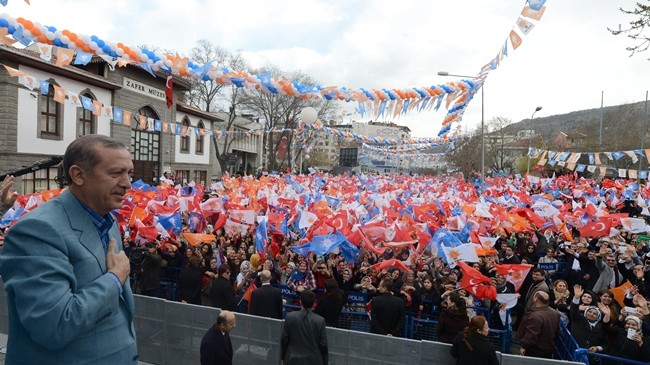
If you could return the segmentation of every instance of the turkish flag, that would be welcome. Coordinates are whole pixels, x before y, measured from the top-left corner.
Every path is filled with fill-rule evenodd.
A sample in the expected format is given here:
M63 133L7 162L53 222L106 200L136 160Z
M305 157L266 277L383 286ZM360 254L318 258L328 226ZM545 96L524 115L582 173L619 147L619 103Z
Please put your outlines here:
M250 302L253 290L257 289L257 288L254 282L255 281L251 282L249 286L243 295L240 301L241 304L241 300L247 300L245 301Z
M361 231L368 240L374 243L382 241L385 241L386 237L385 232L386 234L386 228L383 222L375 222L373 223L367 223L359 227Z
M399 269L403 272L408 271L409 269L402 261L395 259L389 259L391 260L386 260L371 266L371 268L376 269L378 273L385 269L393 267Z
M461 261L457 261L456 264L461 269L462 277L460 284L460 288L464 289L479 299L483 299L487 298L492 300L496 300L496 287L492 285L489 278L483 275L477 270L469 266L465 263Z
M579 229L581 237L605 237L609 235L611 226L611 220L598 220L594 222L589 222Z
M213 226L213 231L219 230L220 229L225 226L227 219L227 215L224 213L219 213L219 216Z
M167 107L171 108L173 104L173 79L171 74L167 78L166 83L165 92Z
M348 227L348 213L346 210L342 210L335 215L331 217L323 219L324 223L335 229L339 231L344 231L344 229Z
M157 227L151 226L139 226L141 227L136 227L137 233L137 235L141 236L149 241L153 241L154 240L158 237L159 233L156 228Z

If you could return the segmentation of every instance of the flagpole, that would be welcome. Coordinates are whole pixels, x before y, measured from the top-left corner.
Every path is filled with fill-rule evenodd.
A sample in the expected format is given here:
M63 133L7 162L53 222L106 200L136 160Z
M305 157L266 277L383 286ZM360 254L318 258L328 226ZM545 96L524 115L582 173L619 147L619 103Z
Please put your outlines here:
M166 133L162 132L161 131L160 142L161 147L160 145L161 150L159 151L160 157L160 162L161 164L159 173L158 182L160 185L160 181L159 181L161 176L164 176L164 159L165 151L164 140L163 135ZM167 120L167 108L165 108L164 114L163 125Z
M642 118L643 125L641 135L641 151L645 150L644 149L644 140L646 135L647 129L646 123L647 121L648 94L648 91L646 91L645 102L644 107L644 111L643 120ZM641 182L640 173L642 169L642 164L643 158L639 158L639 166L637 176L637 181L639 192L641 191ZM648 180L646 176L646 181Z
M601 97L600 116L599 135L599 143L598 148L599 146L598 152L601 152L602 150L602 134L603 114L604 95L604 91L601 91Z

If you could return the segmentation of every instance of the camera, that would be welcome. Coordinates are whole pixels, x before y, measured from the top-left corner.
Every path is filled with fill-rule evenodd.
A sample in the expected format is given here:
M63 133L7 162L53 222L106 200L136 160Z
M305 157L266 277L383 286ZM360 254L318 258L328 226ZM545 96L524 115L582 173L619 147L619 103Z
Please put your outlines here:
M132 248L130 254L129 259L131 266L131 271L134 272L139 272L141 269L143 260L144 260L145 253L147 253L148 249L147 247L135 247L137 248Z

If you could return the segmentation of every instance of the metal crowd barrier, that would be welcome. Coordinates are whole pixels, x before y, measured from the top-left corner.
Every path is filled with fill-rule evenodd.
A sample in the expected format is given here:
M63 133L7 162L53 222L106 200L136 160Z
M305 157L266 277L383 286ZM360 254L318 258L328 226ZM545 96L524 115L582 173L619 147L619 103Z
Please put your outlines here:
M219 310L215 308L178 303L162 299L135 295L135 324L140 360L148 363L164 365L169 364L198 364L201 339L207 330L215 323ZM402 364L424 365L429 364L454 365L455 361L450 354L450 345L434 342L384 336L336 328L328 328L329 355L330 363L339 365ZM280 342L283 321L237 313L237 326L231 333L234 351L233 364L250 364L263 362L278 363L280 358ZM497 353L502 365L511 365L578 364L580 363L560 362ZM7 333L8 328L7 317L6 295L0 279L0 332Z
M555 341L555 345L554 356L561 359L569 360L573 360L578 359L574 355L575 350L579 348L577 343L567 327L560 321L560 328L556 337Z
M643 362L615 357L604 354L596 353L591 353L586 349L580 348L575 350L574 357L575 361L578 361L588 365L590 364L601 364L606 363L612 365L647 365L649 362Z

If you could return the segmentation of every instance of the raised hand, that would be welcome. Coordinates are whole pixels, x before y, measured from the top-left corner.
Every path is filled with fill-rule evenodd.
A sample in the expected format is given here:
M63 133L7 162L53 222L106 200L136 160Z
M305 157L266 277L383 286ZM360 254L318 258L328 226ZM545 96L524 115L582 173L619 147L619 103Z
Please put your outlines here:
M13 206L19 194L15 191L12 191L11 188L13 184L15 178L11 175L7 175L3 181L0 190L0 206L7 208Z
M584 291L581 285L577 284L575 284L574 287L574 297L576 298L580 298L584 292Z
M599 309L603 314L605 316L610 316L611 314L611 309L606 305L600 302L597 303Z
M638 293L633 297L637 300L638 306L638 307L645 308L647 308L648 303L644 296Z

